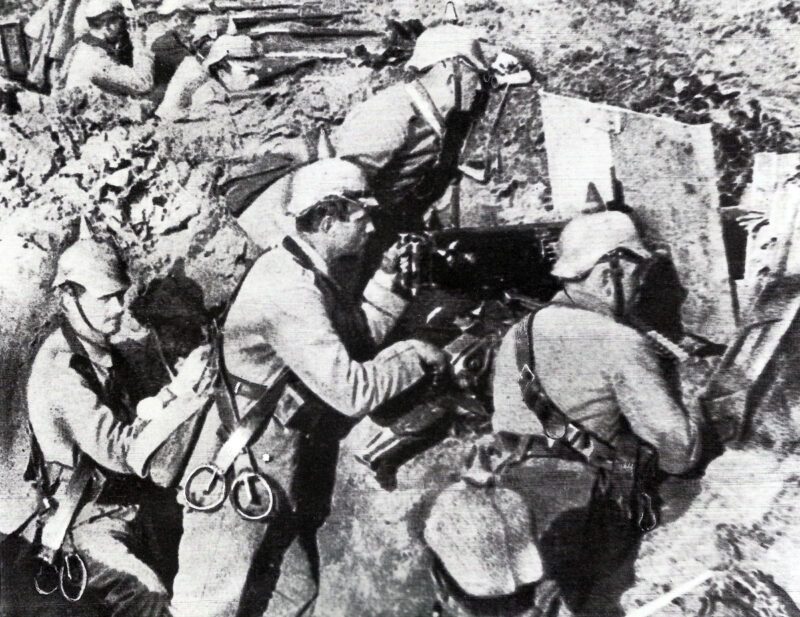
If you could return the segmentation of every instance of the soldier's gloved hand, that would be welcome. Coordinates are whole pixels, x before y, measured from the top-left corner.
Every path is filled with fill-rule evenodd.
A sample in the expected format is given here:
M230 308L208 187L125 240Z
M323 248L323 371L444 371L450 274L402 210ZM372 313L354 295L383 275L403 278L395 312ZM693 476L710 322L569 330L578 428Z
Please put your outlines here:
M397 275L401 270L401 264L404 253L407 253L407 244L402 240L398 240L384 252L380 268L382 272L391 275Z
M209 364L211 356L211 348L207 344L192 351L187 357L176 364L177 374L168 388L178 397L194 393L202 393L209 387L213 378L213 372Z
M388 249L384 253L378 273L376 273L376 279L380 279L383 286L404 298L409 299L410 291L404 283L403 270L403 262L408 260L408 247L402 240L398 240Z
M441 349L429 343L419 340L413 339L408 341L420 357L421 361L425 366L430 368L435 375L445 375L449 365L447 354Z

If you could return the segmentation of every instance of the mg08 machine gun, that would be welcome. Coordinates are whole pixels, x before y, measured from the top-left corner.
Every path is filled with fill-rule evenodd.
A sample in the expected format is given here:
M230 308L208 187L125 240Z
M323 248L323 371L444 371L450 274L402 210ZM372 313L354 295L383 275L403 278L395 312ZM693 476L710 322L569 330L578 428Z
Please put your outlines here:
M358 460L377 472L379 478L390 478L397 467L450 433L459 434L478 433L488 430L492 410L490 377L494 353L507 329L533 307L550 299L559 286L550 273L555 257L555 246L563 224L535 224L511 227L451 229L423 234L407 234L400 238L404 248L401 266L403 285L414 297L395 334L396 339L416 337L441 345L449 357L449 369L446 375L435 376L425 384L371 416L381 427L355 455Z

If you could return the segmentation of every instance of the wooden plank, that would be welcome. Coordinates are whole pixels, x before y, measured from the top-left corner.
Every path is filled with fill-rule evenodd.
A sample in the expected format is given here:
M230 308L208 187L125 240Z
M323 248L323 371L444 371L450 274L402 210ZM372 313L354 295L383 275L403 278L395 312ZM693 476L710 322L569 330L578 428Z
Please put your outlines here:
M734 333L736 326L735 303L723 241L716 183L717 178L710 125L687 125L671 120L572 98L542 93L542 105L548 162L555 211L567 220L584 209L588 182L594 182L605 201L612 199L611 175L613 171L622 188L625 204L634 210L649 243L668 246L680 285L688 292L679 313L684 327L689 332L717 342L725 341Z
M609 133L613 120L612 114L608 113L605 108L587 101L541 93L541 104L549 175L554 209L552 213L557 219L567 221L585 209L588 183L593 182L604 201L612 200L612 191L610 169L613 163Z
M753 178L736 210L739 215L746 215L748 219L746 226L748 234L744 276L739 286L739 298L742 316L747 316L753 311L762 290L768 285L788 273L798 274L795 237L799 239L797 226L800 201L796 193L799 188L794 184L788 185L786 181L800 171L800 154L757 153L754 160Z

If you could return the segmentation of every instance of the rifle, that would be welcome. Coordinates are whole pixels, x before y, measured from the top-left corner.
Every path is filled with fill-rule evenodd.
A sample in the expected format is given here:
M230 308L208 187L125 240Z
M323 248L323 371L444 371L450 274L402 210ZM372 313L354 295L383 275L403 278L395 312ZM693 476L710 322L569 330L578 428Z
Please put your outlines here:
M375 30L367 29L346 29L322 27L311 27L301 24L286 27L272 26L257 27L248 33L252 38L258 38L273 35L287 35L299 38L317 38L340 37L354 38L367 37L382 37L384 33Z
M298 22L315 25L321 23L341 20L345 15L358 14L357 10L346 10L334 12L287 12L271 13L259 9L230 16L237 27L254 25L264 23Z

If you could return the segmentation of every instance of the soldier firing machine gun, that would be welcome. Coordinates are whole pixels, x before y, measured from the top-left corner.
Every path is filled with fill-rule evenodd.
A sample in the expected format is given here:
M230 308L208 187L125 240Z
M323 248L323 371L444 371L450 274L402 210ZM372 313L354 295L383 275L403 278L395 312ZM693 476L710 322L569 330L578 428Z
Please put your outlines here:
M356 455L356 459L378 473L392 471L451 432L456 434L479 433L488 430L492 411L490 378L494 354L505 332L528 312L548 301L560 287L551 272L563 223L540 223L512 227L451 229L419 235L407 234L401 238L406 250L400 264L403 283L414 299L397 329L396 338L421 338L442 346L449 358L449 373L389 404L371 418L382 427ZM708 355L708 345L693 348L675 343L659 332L671 332L658 314L651 323L650 298L645 298L644 315L635 322L663 358L666 366L673 366L691 356ZM653 269L654 275L661 278L661 269Z

